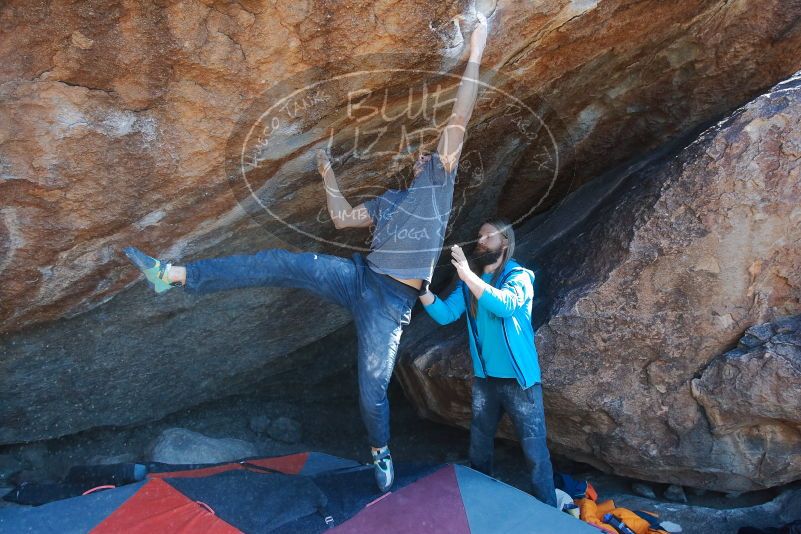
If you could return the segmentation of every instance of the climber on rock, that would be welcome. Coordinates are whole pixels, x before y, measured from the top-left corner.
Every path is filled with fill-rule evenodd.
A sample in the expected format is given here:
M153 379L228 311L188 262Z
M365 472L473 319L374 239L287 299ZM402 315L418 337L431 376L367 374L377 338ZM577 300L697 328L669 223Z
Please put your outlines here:
M303 288L348 309L353 315L358 337L357 364L361 414L368 433L377 485L381 491L388 491L394 481L394 470L389 448L389 411L387 392L403 327L409 324L415 300L431 281L434 267L440 254L451 209L455 178L466 127L472 114L478 91L479 66L487 38L487 20L479 13L478 23L471 36L468 63L457 91L454 106L448 122L440 133L436 150L429 154L421 153L413 168L414 180L407 190L390 190L353 208L341 193L327 154L317 150L317 166L324 180L329 212L337 229L375 226L369 254L364 258L359 252L348 258L309 252L294 252L281 249L266 249L252 255L239 255L194 261L180 267L149 256L134 247L126 247L125 252L159 294L177 285L194 294L238 288L263 286Z
M509 415L518 435L531 476L532 494L544 503L556 506L552 466L547 446L540 370L531 321L534 274L513 259L515 240L512 225L504 219L484 221L479 230L477 242L469 262L462 248L454 244L451 254L459 279L455 288L444 300L428 290L421 295L420 299L427 313L440 325L452 323L465 314L474 372L469 457L473 468L492 476L494 438L503 410Z

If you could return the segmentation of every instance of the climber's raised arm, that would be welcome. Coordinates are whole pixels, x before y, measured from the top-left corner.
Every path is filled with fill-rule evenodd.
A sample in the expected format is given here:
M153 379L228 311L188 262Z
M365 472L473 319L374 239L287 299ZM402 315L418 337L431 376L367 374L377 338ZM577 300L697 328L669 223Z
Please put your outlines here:
M372 219L369 213L365 208L363 203L354 207L345 199L340 190L329 159L325 151L318 149L316 153L317 167L324 180L328 210L334 224L337 229L357 227L369 227L372 223Z
M478 13L478 23L470 38L470 56L456 95L456 100L448 123L441 134L437 150L444 167L450 172L457 163L462 149L466 128L471 116L476 101L478 89L479 68L487 37L487 22L485 17Z

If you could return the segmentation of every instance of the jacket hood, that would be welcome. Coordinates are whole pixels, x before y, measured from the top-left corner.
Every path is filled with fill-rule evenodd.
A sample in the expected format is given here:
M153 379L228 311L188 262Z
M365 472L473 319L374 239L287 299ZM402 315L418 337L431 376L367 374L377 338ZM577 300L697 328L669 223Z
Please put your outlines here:
M505 267L501 278L505 277L510 271L515 270L521 270L526 272L530 277L532 285L534 284L535 280L535 275L533 271L523 266L513 258L510 258Z

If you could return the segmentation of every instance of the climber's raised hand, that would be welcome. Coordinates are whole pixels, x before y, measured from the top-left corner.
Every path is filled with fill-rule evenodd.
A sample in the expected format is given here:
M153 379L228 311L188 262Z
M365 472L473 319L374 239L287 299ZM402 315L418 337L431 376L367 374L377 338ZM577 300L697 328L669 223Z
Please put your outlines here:
M488 23L486 18L480 11L477 15L477 24L470 38L471 51L471 55L483 53L486 43L488 32Z
M469 60L457 92L453 110L446 126L441 133L437 150L445 170L451 174L456 167L463 147L466 130L476 102L478 89L479 67L487 37L487 20L483 14L477 13L478 23L474 29L470 39L471 47Z

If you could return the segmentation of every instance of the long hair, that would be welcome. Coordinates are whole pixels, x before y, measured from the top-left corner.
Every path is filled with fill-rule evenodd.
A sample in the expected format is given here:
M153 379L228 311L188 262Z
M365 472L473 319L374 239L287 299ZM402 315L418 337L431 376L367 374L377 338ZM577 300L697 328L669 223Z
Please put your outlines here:
M515 248L515 237L512 225L506 218L493 218L485 220L482 224L490 224L499 232L506 242L506 247L501 256L501 262L499 266L495 271L489 284L494 287L504 270L508 262L513 256ZM477 298L469 291L470 306L469 311L475 318L477 309ZM477 276L481 276L482 272L477 272Z

